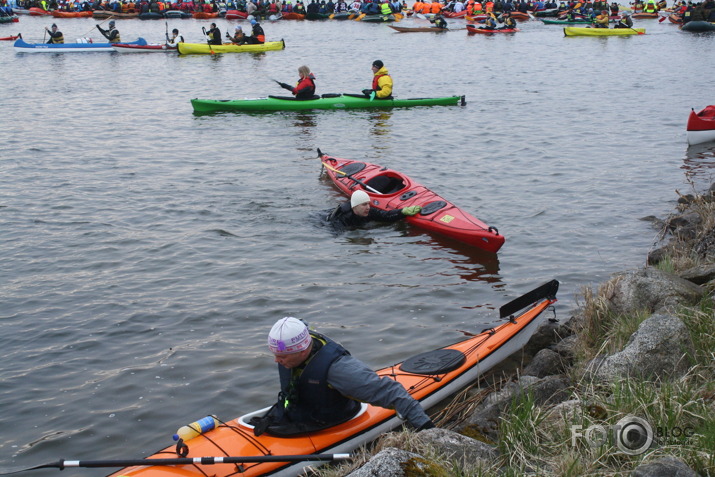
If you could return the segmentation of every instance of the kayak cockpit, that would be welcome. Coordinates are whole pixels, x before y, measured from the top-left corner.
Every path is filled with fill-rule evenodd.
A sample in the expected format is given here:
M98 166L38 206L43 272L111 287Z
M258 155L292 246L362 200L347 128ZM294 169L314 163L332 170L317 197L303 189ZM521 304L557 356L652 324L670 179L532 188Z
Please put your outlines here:
M268 426L265 432L270 435L281 437L289 437L301 435L326 429L326 428L336 426L352 420L356 419L362 415L368 410L368 403L361 402L358 411L346 421L345 420L328 426L324 425L308 424L298 425L292 424L272 426ZM243 415L235 420L240 425L251 429L255 429L254 419L264 417L272 407L268 407Z
M396 172L388 172L378 175L365 182L366 185L382 194L387 195L398 193L407 188L406 180Z

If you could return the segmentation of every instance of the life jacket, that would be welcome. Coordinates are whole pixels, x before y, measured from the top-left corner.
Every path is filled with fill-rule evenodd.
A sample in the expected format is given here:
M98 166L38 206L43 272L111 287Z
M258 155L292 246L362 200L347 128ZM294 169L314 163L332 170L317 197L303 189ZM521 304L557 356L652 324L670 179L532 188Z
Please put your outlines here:
M421 12L421 9L423 4L421 1L417 0L412 6L413 11L416 12Z
M380 4L380 13L383 15L389 15L392 13L392 9L391 8L387 2Z
M651 3L646 4L645 8L644 6L643 12L648 13L655 13L657 12L657 8L655 4L651 2Z
M292 370L279 365L279 373L283 405L283 415L289 422L302 423L334 424L346 421L354 416L360 408L360 404L356 401L346 397L328 385L327 380L328 372L332 364L339 358L350 354L342 346L319 333L310 331L314 346L323 345L312 357L299 375L294 377Z
M49 42L47 43L58 44L63 44L64 42L64 38L60 31L60 35L55 37L51 37Z
M433 1L431 4L431 13L435 14L440 12L442 8L442 7L441 3L437 1Z

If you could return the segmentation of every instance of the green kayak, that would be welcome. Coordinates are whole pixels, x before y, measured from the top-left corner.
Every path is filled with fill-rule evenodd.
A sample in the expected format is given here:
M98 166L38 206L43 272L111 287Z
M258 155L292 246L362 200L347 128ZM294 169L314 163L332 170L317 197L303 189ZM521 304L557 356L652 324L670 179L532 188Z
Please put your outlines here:
M320 97L316 96L312 99L300 100L290 97L271 96L264 98L237 100L218 100L192 99L191 102L195 113L207 113L223 111L244 111L248 112L265 111L290 111L320 109L348 109L371 108L387 108L421 106L466 104L464 96L454 96L431 98L412 98L404 99L398 98L378 100L371 100L361 94L325 94Z

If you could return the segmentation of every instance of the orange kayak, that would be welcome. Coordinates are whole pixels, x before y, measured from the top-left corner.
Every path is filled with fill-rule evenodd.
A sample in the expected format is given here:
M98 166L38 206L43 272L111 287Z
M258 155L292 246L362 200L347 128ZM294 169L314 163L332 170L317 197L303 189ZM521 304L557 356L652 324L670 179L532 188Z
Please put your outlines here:
M131 461L93 461L60 461L64 467L117 467L119 462L126 467L111 475L115 477L225 477L230 476L253 477L265 475L291 477L298 475L309 463L311 456L335 456L327 453L347 453L387 432L400 427L403 422L393 410L363 404L355 417L345 423L320 431L288 437L273 436L265 433L255 437L249 419L266 413L267 408L227 421L218 420L220 425L186 441L185 456L177 455L177 446L171 445L147 458ZM500 318L509 318L502 323L456 343L431 351L415 355L402 362L377 370L379 375L398 381L427 409L478 380L481 375L524 346L545 317L544 313L555 301L560 282L553 280L500 307ZM282 458L288 461L271 462Z

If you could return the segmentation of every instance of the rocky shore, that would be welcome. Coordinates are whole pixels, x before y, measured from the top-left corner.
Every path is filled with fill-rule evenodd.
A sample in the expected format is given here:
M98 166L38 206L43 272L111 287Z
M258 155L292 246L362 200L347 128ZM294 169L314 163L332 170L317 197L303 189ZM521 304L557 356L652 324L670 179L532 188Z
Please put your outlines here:
M646 218L662 231L662 246L649 252L645 268L618 273L595 290L587 288L582 291L583 303L566 319L545 322L526 347L472 387L432 414L439 427L416 433L409 431L388 434L357 454L353 462L340 467L316 469L315 474L327 477L437 476L586 475L677 476L715 475L715 217L715 183L706 193L679 197L677 211L666 219Z

